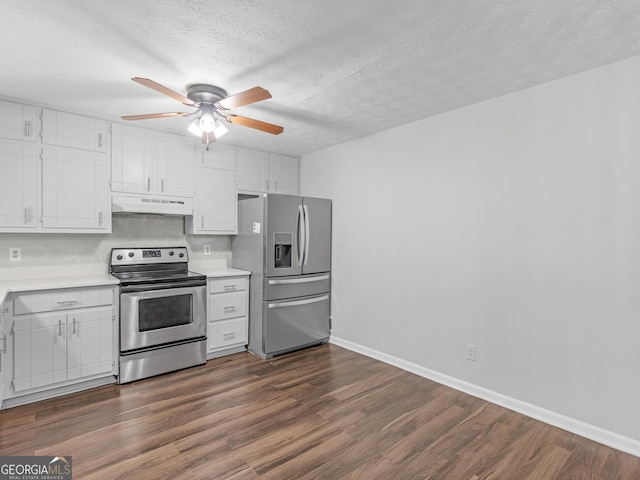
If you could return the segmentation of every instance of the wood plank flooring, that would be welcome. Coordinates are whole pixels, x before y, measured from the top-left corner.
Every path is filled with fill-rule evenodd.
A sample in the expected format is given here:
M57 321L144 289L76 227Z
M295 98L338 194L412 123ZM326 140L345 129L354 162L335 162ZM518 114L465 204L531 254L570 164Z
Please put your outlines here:
M369 358L332 345L324 345L265 362L246 352L210 361L206 365L122 386L111 385L38 403L0 411L0 455L72 455L74 479L266 479L430 479L465 480L640 479L640 458L628 455L542 423Z

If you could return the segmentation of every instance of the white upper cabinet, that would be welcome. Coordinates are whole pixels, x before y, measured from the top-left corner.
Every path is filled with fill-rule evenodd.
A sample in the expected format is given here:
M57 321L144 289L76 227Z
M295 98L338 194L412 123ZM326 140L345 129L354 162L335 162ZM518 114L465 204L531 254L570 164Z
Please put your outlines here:
M227 170L236 170L236 147L232 145L217 142L209 145L209 150L204 149L200 164L203 166Z
M61 146L85 150L107 153L108 137L108 122L99 119L46 109L42 110L42 119L41 136L43 144Z
M114 192L151 194L155 193L157 181L156 168L157 164L156 157L156 147L155 132L149 129L114 123L112 127L111 164L111 188Z
M299 160L294 157L271 153L269 156L269 192L294 195L298 195L299 191Z
M32 142L36 142L37 138L37 113L38 111L36 107L5 101L0 101L0 138Z
M195 190L195 172L196 146L194 138L138 127L114 123L111 128L111 190L115 192L193 198Z
M269 154L265 152L241 147L237 147L237 169L236 169L238 185L238 190L243 191L260 192L264 192L268 191L269 162Z
M59 147L44 146L42 152L42 227L46 229L78 229L106 233L111 232L111 217L107 158L105 154Z
M232 145L214 143L209 146L209 150L203 150L201 158L196 167L196 182L194 216L186 218L186 232L192 234L237 234L237 198L236 175L236 147Z
M242 192L271 193L278 193L298 195L299 160L293 157L237 147L237 168L238 190Z
M162 195L194 198L195 193L195 170L196 144L194 138L163 132L157 132L157 194Z
M186 228L188 233L195 234L237 234L237 191L234 171L215 168L198 167L197 172L195 206L193 217L186 217Z
M14 231L22 229L34 229L37 225L38 212L37 149L36 144L4 140L0 139L0 231Z

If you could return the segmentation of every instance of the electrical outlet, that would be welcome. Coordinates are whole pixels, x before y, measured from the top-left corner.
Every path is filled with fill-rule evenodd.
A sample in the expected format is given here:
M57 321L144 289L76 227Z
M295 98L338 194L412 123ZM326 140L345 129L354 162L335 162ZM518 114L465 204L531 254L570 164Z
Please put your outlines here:
M204 245L204 255L210 255L211 253L211 246L209 245Z
M466 346L466 359L470 361L476 361L476 345L468 344Z
M9 260L12 261L22 261L21 247L10 247L9 250Z

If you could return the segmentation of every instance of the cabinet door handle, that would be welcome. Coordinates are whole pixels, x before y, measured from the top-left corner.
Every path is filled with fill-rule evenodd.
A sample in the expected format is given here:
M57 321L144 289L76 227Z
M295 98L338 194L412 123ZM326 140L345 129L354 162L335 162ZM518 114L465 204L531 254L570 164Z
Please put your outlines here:
M231 333L227 333L223 334L224 340L228 340L233 339L236 337L236 333L234 332L229 332Z
M204 229L204 216L202 216L201 219L201 228Z
M28 223L30 224L32 221L32 216L31 207L27 207L27 215Z
M59 328L58 336L62 336L62 323L60 319L58 322L58 330Z
M24 208L24 221L25 225L28 225L29 223L29 218L28 207Z
M164 179L161 179L161 193L164 193Z
M5 333L2 338L3 346L2 350L0 353L7 353L7 337L6 333Z
M266 179L264 183L265 185L265 191L268 191L269 189L269 181L267 180Z
M234 306L227 306L223 307L225 313L234 312L235 312L236 308L235 304Z
M150 192L151 190L151 179L152 178L148 177L147 182L147 191Z
M275 186L275 190L277 193L278 189L278 181L276 180L274 182Z
M24 123L24 136L26 137L30 137L31 135L31 120L25 120Z
M103 212L102 210L98 212L99 219L98 217L99 222L99 226L102 226L103 224Z
M72 334L74 334L75 335L77 331L76 328L76 321L75 316L72 321Z
M228 285L224 285L224 290L228 291L231 290L236 290L237 287L236 284L232 284Z
M98 133L98 148L102 148L103 146L103 135L102 133Z

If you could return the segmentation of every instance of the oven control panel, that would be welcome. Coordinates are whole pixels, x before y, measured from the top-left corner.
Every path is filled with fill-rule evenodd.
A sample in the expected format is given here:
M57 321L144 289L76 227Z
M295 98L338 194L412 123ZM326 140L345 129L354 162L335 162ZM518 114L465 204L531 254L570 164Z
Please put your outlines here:
M147 264L160 263L181 263L188 262L188 253L186 247L154 247L150 248L113 248L111 252L110 265L116 265Z

